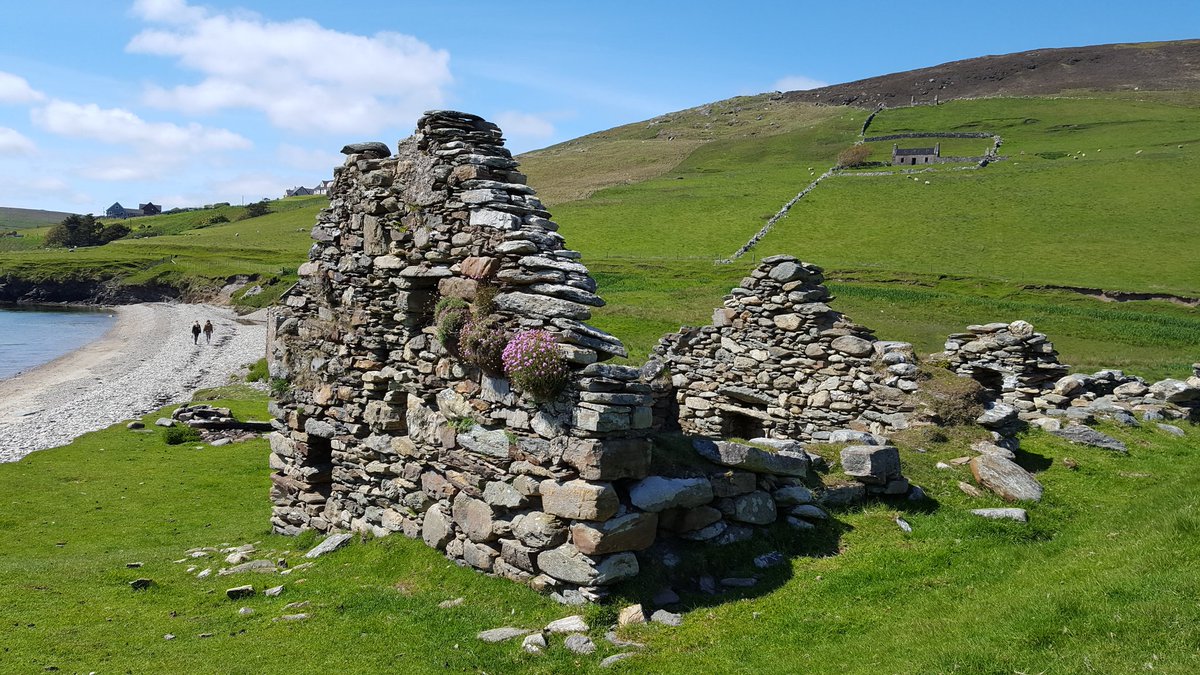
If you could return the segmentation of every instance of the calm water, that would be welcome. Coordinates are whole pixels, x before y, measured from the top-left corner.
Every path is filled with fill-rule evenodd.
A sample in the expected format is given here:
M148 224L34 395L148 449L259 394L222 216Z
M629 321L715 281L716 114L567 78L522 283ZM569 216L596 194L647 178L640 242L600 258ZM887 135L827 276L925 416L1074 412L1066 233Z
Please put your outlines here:
M115 318L109 310L34 306L0 306L0 379L9 377L47 362L81 347L105 334L113 325Z

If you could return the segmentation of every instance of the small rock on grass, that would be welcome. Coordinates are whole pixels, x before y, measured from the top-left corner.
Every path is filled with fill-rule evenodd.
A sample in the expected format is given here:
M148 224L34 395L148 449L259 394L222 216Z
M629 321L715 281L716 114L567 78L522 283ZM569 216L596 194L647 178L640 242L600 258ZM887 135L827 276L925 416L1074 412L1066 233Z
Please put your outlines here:
M513 627L502 627L483 631L477 634L477 639L490 643L498 643L529 634L532 631Z
M311 603L307 601L302 601L289 603L284 606L282 610L287 610L302 609L308 607Z
M661 609L654 612L651 616L651 622L658 623L670 626L678 626L682 625L682 615Z
M277 622L281 621L290 622L307 620L311 615L304 613L300 613L298 614L293 614L277 617L272 620Z
M283 585L279 585L265 590L264 595L268 597L276 597L282 594L284 587Z
M589 627L581 615L573 615L549 623L544 629L550 633L583 633L589 631Z
M163 636L164 640L171 641L169 640L174 640L176 636L174 634L170 634L168 633Z
M1185 431L1179 427L1167 424L1160 423L1156 425L1158 429L1171 435L1178 437L1182 437L1186 435Z
M135 569L143 567L144 563L140 562L128 562L125 566L130 569Z
M143 422L135 420L130 422L125 427L130 430L136 430L143 429L145 426Z
M152 579L146 578L140 578L128 583L133 590L144 590L156 584Z
M439 603L438 607L442 609L448 609L462 605L465 601L465 597L460 597L453 599L444 601Z
M563 645L570 651L574 653L584 655L594 653L597 649L595 644L588 636L580 634L574 634L567 637Z
M600 663L600 667L606 668L610 667L623 660L636 655L632 652L625 652L612 655L603 659Z
M207 568L196 574L196 579L204 579L208 577L212 574L212 568Z
M621 639L614 631L608 631L605 636L605 639L610 643L617 647L624 648L635 648L640 649L645 647L645 644Z
M618 625L622 626L634 624L641 624L646 622L646 618L641 604L634 604L621 609L618 614Z
M535 633L526 636L522 643L523 650L532 654L539 654L547 648L547 643L545 637L540 633Z
M227 589L226 594L229 599L239 599L252 596L256 593L255 592L253 585L244 585Z
M327 537L319 544L304 555L305 558L316 558L336 550L346 545L352 539L353 535L349 533L337 533Z
M1014 508L988 508L984 509L975 509L971 511L972 514L986 518L1000 520L1006 519L1024 523L1028 521L1028 514L1024 509Z
M985 494L975 486L960 480L957 485L962 492L973 498L982 498Z
M249 616L254 614L254 609L247 607L243 607L238 609L238 614L242 616Z

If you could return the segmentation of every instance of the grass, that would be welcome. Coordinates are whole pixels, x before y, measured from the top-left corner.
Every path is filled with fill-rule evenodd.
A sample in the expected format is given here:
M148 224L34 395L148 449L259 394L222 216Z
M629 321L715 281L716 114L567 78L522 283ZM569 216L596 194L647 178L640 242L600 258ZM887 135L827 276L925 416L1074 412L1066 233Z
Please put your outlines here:
M1044 292L1033 287L1052 285L1199 296L1193 214L1200 208L1200 194L1190 187L1200 175L1200 136L1200 108L1187 98L1147 94L1144 101L1109 95L1051 99L1017 98L951 102L942 106L887 110L876 117L870 135L920 130L999 132L1006 140L1000 151L1011 159L974 172L941 167L918 177L832 178L799 203L747 257L725 268L709 269L712 260L729 255L858 136L863 111L820 107L826 117L773 133L711 138L670 169L650 179L599 189L588 198L555 206L562 233L597 277L608 306L596 311L594 323L624 338L635 362L646 355L664 331L708 322L721 297L763 256L786 252L825 267L839 298L833 306L877 331L881 338L912 341L923 351L939 350L945 335L972 323L1025 318L1050 335L1068 362L1084 370L1119 366L1146 377L1179 376L1196 357L1195 310L1160 302L1105 303L1066 292ZM522 158L530 175L565 168L535 152Z
M0 207L0 231L7 231L15 229L24 229L44 227L59 223L71 214L64 212L8 207Z
M705 672L1133 672L1193 672L1200 664L1200 500L1189 478L1200 468L1194 449L1200 430L1189 426L1187 438L1176 439L1153 429L1105 429L1130 444L1129 457L1076 446L1039 433L1024 438L1020 462L1037 472L1048 496L1031 507L1029 525L983 521L966 510L1003 504L993 497L975 501L956 490L957 480L970 480L965 467L939 472L933 464L964 454L968 438L936 443L914 434L900 441L905 474L934 497L931 505L879 504L836 512L834 521L808 536L780 528L732 550L696 550L685 558L683 575L714 573L720 566L735 575L762 574L759 586L718 596L684 594L685 622L679 629L654 625L623 629L623 636L648 643L647 649L613 669L617 672ZM641 581L620 588L613 605L583 609L600 651L584 658L568 654L557 637L545 656L526 655L515 642L487 646L473 638L478 631L505 625L534 628L573 612L527 589L453 565L422 543L397 535L380 540L360 539L295 575L195 578L186 568L222 567L220 556L177 563L191 548L255 543L259 550L294 567L317 537L286 538L269 533L267 442L259 440L217 448L197 444L165 445L159 433L130 431L119 425L0 467L0 486L8 505L0 514L0 632L6 670L17 672L319 672L432 671L529 672L597 671L600 658L620 651L601 639L618 606L653 595L665 573L650 559ZM220 392L241 397L216 401L242 418L263 418L265 401L242 386ZM229 601L223 590L245 582L260 590L283 582L283 596ZM762 573L749 563L754 555L774 548L791 553L788 563ZM294 623L271 620L288 611L306 611L312 618ZM127 583L145 576L156 586L133 592ZM438 602L465 597L459 608L438 609ZM892 520L902 515L914 529L907 535ZM310 601L304 610L283 610L287 602ZM1061 461L1069 455L1080 468L1071 472ZM170 409L144 417L149 423Z
M115 280L128 285L167 286L178 289L187 297L207 297L236 276L257 280L266 290L259 295L235 297L235 304L250 307L260 307L272 303L296 278L296 268L304 259L311 242L308 235L318 210L327 202L322 197L280 199L272 203L272 214L246 220L237 220L244 207L230 207L137 219L134 233L161 233L154 236L118 240L101 247L80 248L75 250L45 249L0 253L0 276L13 275L36 280ZM230 223L204 225L215 212L230 212Z

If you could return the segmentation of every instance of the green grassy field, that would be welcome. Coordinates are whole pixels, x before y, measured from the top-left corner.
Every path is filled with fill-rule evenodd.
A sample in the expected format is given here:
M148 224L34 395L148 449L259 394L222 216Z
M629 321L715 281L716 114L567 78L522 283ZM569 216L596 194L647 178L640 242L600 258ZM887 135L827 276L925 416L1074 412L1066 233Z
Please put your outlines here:
M598 190L587 199L556 205L555 213L569 244L585 253L584 261L598 274L608 306L596 312L596 323L624 337L638 361L665 330L707 322L720 297L763 256L786 252L825 267L841 298L833 305L887 338L912 341L927 350L939 349L944 335L970 323L1025 318L1050 334L1063 351L1063 360L1085 370L1116 365L1147 377L1179 374L1200 355L1195 308L1159 302L1106 303L1065 292L1050 293L1029 287L1053 285L1200 296L1195 213L1200 212L1200 110L1163 95L1139 102L1122 97L1093 96L1079 99L989 99L885 111L876 117L869 134L921 131L990 131L1004 135L1003 154L1011 158L978 171L956 171L946 166L912 177L836 177L826 181L796 206L748 256L723 269L706 269L715 258L729 255L858 136L864 112L847 108L804 127L772 134L713 138L657 177ZM537 152L523 158L531 175L537 175L543 158Z
M879 503L843 511L814 534L800 535L783 528L729 551L692 551L679 573L686 576L715 572L762 576L757 587L715 596L684 593L685 625L629 627L621 633L648 646L612 669L617 672L961 672L980 673L1195 672L1200 659L1200 496L1193 486L1200 429L1191 426L1185 439L1151 429L1106 429L1131 445L1129 457L1074 446L1040 434L1025 437L1020 462L1038 473L1048 496L1030 509L1030 524L987 522L967 514L967 509L1002 505L997 498L970 499L954 486L968 470L938 471L933 464L964 454L968 436L937 444L919 436L900 439L905 473L936 500L922 507ZM532 629L573 612L523 587L457 567L422 543L399 536L357 542L289 576L255 574L195 579L195 571L224 566L219 556L178 562L190 548L254 543L263 554L296 566L315 537L288 538L269 534L267 444L261 440L221 447L164 444L160 431L130 431L120 425L0 467L0 489L7 497L0 519L0 638L4 672L186 672L204 673L435 672L597 672L601 658L622 651L602 640L620 605L650 598L666 577L651 561L637 583L619 588L613 604L583 609L599 652L585 657L568 654L556 637L547 655L527 655L516 642L487 646L473 637L481 630L508 625ZM265 400L234 388L229 405L242 417L264 417ZM770 549L788 552L788 563L764 572L752 567L751 558ZM225 597L225 588L252 583L261 594L235 603ZM301 610L311 616L303 622L275 622L276 617ZM282 583L286 588L279 598L263 597L261 590ZM156 585L136 592L128 582L145 577ZM914 531L905 535L892 520L905 517ZM464 597L460 607L440 610L439 602ZM1080 467L1072 472L1060 461L1069 455ZM303 610L283 609L291 602L310 602Z
M97 280L116 279L127 285L168 285L182 290L187 297L204 298L236 276L252 277L268 288L264 293L243 299L235 298L237 304L260 307L271 302L295 280L296 269L304 260L311 241L309 235L317 213L328 201L323 197L301 197L273 201L271 214L239 221L244 207L230 207L141 218L129 221L134 235L99 247L10 251L0 248L0 275L16 275L29 279L49 280L82 279ZM228 217L231 223L207 224L216 214Z

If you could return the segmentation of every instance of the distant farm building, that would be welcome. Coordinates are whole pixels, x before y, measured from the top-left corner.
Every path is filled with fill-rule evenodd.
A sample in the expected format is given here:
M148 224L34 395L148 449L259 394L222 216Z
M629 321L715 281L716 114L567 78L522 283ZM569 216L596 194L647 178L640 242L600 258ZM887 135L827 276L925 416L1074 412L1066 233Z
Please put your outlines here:
M940 142L931 148L899 148L897 144L893 144L892 159L892 165L910 165L931 164L938 163L940 156Z
M144 216L161 214L162 210L161 206L149 202L140 204L139 208L135 209L123 207L119 202L116 202L106 209L105 215L110 218L123 219Z
M315 190L307 187L301 186L286 190L285 197L301 196L309 196L315 194Z
M332 183L332 180L323 180L313 189L313 193L317 195L327 195L330 187Z

